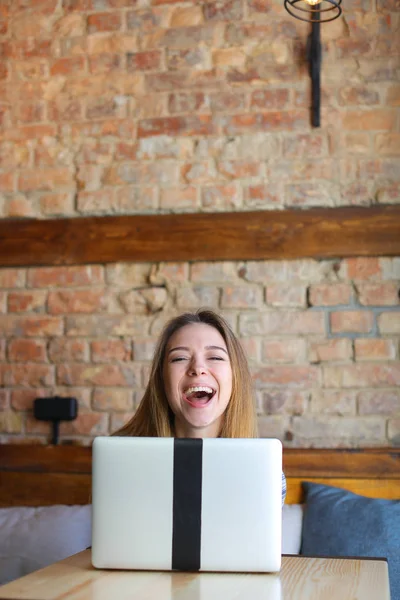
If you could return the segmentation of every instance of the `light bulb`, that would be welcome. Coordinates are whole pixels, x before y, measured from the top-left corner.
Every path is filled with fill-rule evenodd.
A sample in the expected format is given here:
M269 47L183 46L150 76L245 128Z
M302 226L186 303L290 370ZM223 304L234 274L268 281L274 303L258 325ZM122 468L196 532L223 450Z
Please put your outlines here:
M321 0L304 0L305 2L311 6L314 6L321 3L323 1Z

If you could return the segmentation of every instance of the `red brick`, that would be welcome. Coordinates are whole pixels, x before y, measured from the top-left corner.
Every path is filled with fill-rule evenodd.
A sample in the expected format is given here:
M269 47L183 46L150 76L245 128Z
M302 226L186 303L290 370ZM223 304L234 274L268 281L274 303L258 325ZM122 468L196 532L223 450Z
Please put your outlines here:
M238 276L236 263L225 261L220 262L216 261L211 263L199 261L191 264L191 281L198 283L219 282L224 281L226 285L229 282L238 282Z
M230 116L224 116L221 128L223 135L239 135L249 133L257 133L260 131L269 131L290 130L306 127L308 120L308 116L305 110L291 111L272 111L264 113L255 113L241 114Z
M24 287L25 283L26 275L25 269L12 269L2 268L0 271L0 287L4 289L5 288L19 288Z
M283 88L277 88L279 89L259 90L253 91L250 98L250 107L253 108L278 109L282 109L287 108L290 100L290 93L289 89Z
M133 392L129 389L95 389L93 396L93 408L97 410L113 411L128 411L133 409Z
M57 188L66 186L70 188L74 185L73 174L71 170L67 168L56 168L52 169L36 169L32 170L26 169L18 176L18 190L28 192L43 190L44 191L50 191L57 190Z
M375 149L376 153L380 155L391 156L400 156L400 133L392 133L377 134L375 138Z
M387 91L386 104L390 106L400 106L400 84L395 84L388 87Z
M129 421L130 421L134 414L134 411L132 411L125 413L121 413L111 414L111 417L110 432L114 432L118 430Z
M140 287L148 284L150 275L151 265L147 263L120 263L118 264L112 264L106 265L106 278L107 284L119 288Z
M137 41L136 36L128 35L121 32L106 33L94 34L87 37L87 51L89 55L109 53L118 53L123 54L137 51Z
M357 394L358 412L361 415L377 414L390 415L395 415L399 413L400 401L400 390L391 389L387 390L370 390L362 391Z
M87 100L87 102L85 114L87 119L97 119L117 117L118 118L122 118L126 117L127 107L127 103L126 99L121 99L118 102L115 97L107 98L108 97L100 98L95 97Z
M149 325L146 319L140 318L136 315L121 316L109 315L80 315L78 316L70 316L66 318L66 334L68 337L83 336L91 336L95 337L104 336L131 336L146 333Z
M186 163L182 165L181 172L181 178L185 183L189 183L195 185L199 185L204 184L211 183L219 179L214 166L210 161L201 161L203 162Z
M222 309L231 308L259 308L262 304L262 289L254 286L226 286L222 288L221 307Z
M135 53L127 53L127 70L138 71L145 71L160 70L162 62L162 55L161 51L157 50L148 51Z
M52 42L51 39L36 39L31 36L28 39L11 41L7 45L5 56L8 56L9 58L26 59L38 57L42 57L46 58L51 56L51 46Z
M172 28L185 27L198 25L203 23L204 21L202 10L201 6L192 5L185 7L179 7L173 10L172 15L169 22L169 26Z
M199 111L205 111L207 107L207 98L204 93L198 92L189 93L181 92L170 93L168 97L168 109L171 114L178 113L191 113Z
M8 410L10 407L9 395L9 391L2 389L4 390L0 390L0 411L2 412Z
M201 204L205 209L212 210L222 210L220 209L234 210L242 205L241 193L240 188L235 184L231 185L219 185L203 187L201 191Z
M327 143L326 136L322 134L298 134L285 136L283 143L283 155L286 159L291 158L300 158L305 156L312 158L323 157L327 152Z
M11 362L46 362L46 343L42 340L18 339L14 339L9 342L8 347L8 357Z
M307 388L318 386L319 378L319 371L317 367L309 366L292 366L272 366L259 369L253 373L253 380L257 389L283 386L289 388Z
M289 339L285 340L262 340L262 361L275 364L284 363L293 363L304 362L306 351L306 343L304 339Z
M337 58L341 58L358 57L364 59L366 59L371 56L372 50L372 40L366 39L343 38L335 41ZM360 105L363 102L359 102ZM365 101L364 104L368 104Z
M311 403L310 401L311 412L319 414L342 415L356 415L356 393L352 391L322 390L318 390L313 392L312 391Z
M244 351L247 358L250 362L259 363L260 359L260 354L261 340L253 337L251 338L240 338L240 343ZM212 304L208 304L208 306L212 306Z
M196 309L201 306L218 307L219 305L220 289L215 286L204 286L200 285L195 287L181 286L176 289L176 298L175 300L177 308L182 309Z
M8 295L8 313L25 312L45 312L46 307L47 293L46 291L26 291L10 292Z
M154 355L156 344L154 339L148 338L143 338L135 337L133 341L133 354L132 359L135 361L151 361Z
M343 106L356 105L377 105L380 103L380 99L378 91L370 89L370 87L366 86L362 86L352 87L346 86L338 90L338 94L339 104Z
M190 187L178 188L165 188L160 190L160 207L165 209L182 208L194 208L198 206L197 193L197 188L188 186Z
M56 396L67 397L75 397L78 402L78 411L84 410L85 411L91 409L91 401L93 388L89 387L76 387L65 386L54 386L52 389L52 394Z
M74 138L89 137L98 138L102 138L106 136L114 136L120 138L126 138L130 140L135 136L135 125L132 120L110 119L103 121L98 121L87 123L76 123L70 126L70 135Z
M353 352L351 340L347 339L329 339L325 340L310 341L309 352L309 359L310 363L328 362L335 361L347 361L351 360L353 356Z
M28 287L76 287L86 285L93 285L103 283L104 279L103 272L103 266L92 266L53 267L31 268L28 272Z
M130 342L123 340L96 340L91 343L91 351L92 361L95 363L106 363L120 361L131 361L131 346Z
M128 387L140 385L140 367L137 365L95 365L69 364L67 365L59 365L57 368L57 383L63 385L70 385L85 386L89 385L102 386L119 386Z
M89 34L108 31L116 31L121 29L122 21L121 14L118 12L107 12L103 13L96 13L90 14L87 18L87 25Z
M172 135L180 136L209 135L215 133L210 115L197 115L199 116L175 117L170 117L140 120L138 128L138 137L144 137L160 135Z
M9 364L4 374L4 384L8 386L37 387L46 386L50 386L54 384L54 366L26 363L23 364Z
M327 387L362 388L375 387L395 387L400 385L400 364L393 364L379 365L372 363L365 364L343 365L332 367L324 367L324 382Z
M367 445L383 446L387 443L386 436L386 425L385 420L379 417L371 418L365 418L345 416L337 416L329 415L293 417L292 432L296 445L304 447L326 447L328 443L333 448L342 447L364 447Z
M15 191L15 176L14 172L3 172L5 173L0 173L0 192L11 192Z
M243 16L243 10L242 3L238 0L221 0L218 2L211 2L204 4L203 10L206 21L212 20L213 21L234 21L241 20Z
M371 149L371 138L369 133L361 132L353 132L344 135L343 142L344 147L347 152L353 154L369 154Z
M373 325L374 319L373 313L368 311L346 310L347 311L333 312L330 313L330 319L331 329L333 333L367 333L371 331Z
M50 342L48 352L50 361L54 363L83 362L87 362L89 357L89 348L87 340L75 339L69 339L61 338L59 339L52 339Z
M135 213L153 210L157 207L157 189L154 187L148 187L124 186L116 190L114 202L109 208L120 213Z
M376 199L378 203L387 204L393 203L394 204L398 204L400 201L400 181L399 183L387 184L379 187L376 194Z
M60 436L86 435L91 436L104 435L108 433L108 414L95 412L81 412L74 421L64 422L60 424Z
M67 11L72 11L83 12L96 10L98 7L98 0L65 0L63 4L63 8ZM136 4L136 0L101 0L100 5L103 10L109 9L131 7Z
M143 8L138 10L128 11L126 15L127 21L127 30L136 30L141 33L152 33L158 39L157 32L160 36L162 30L168 24L162 20L165 19L165 12L163 9L151 8ZM170 16L170 12L168 10L166 15ZM152 2L152 7L157 3ZM184 10L182 6L181 8L182 12Z
M122 66L122 57L117 54L104 53L106 54L100 54L89 57L89 69L90 73L95 74L104 73L108 73L112 71L120 69Z
M339 273L342 278L351 279L362 281L373 281L380 280L382 276L382 265L380 259L375 257L369 258L359 257L361 258L355 258L343 259Z
M82 75L85 71L85 60L83 56L72 56L74 57L62 58L58 59L52 62L50 69L50 73L52 77L60 75L66 76L77 75Z
M311 305L316 306L330 306L347 304L351 301L352 293L352 289L350 285L346 284L320 284L318 285L311 285L309 289L309 300Z
M243 179L261 176L263 168L263 163L243 160L224 160L217 163L218 172L228 179Z
M398 305L400 301L400 284L393 282L387 282L389 283L366 284L357 284L357 293L360 304L367 306L385 306Z
M0 431L7 433L22 433L23 427L23 417L20 413L16 413L11 410L7 410L0 412Z
M338 187L335 183L322 181L318 182L313 182L290 184L285 186L285 206L331 206L337 202L339 198L339 191Z
M172 71L177 70L188 69L186 68L197 69L206 68L210 60L209 51L203 47L197 48L185 49L168 49L166 57L167 69Z
M356 111L358 110L349 110L344 112L343 116L342 125L344 130L366 130L370 131L381 130L385 130L390 131L395 129L396 125L396 111L389 109L381 109Z
M378 317L378 324L379 330L381 334L400 334L400 312L394 313L396 312L382 312Z
M279 307L279 306L294 307L306 307L306 288L305 286L289 284L276 284L268 285L267 283L266 296L266 301L268 305Z
M18 121L24 123L31 123L40 122L45 120L45 104L41 101L23 101L18 104L16 108L15 115Z
M53 314L78 313L94 313L104 311L107 307L108 299L104 289L96 290L92 288L87 290L66 290L53 292L49 292L48 303L48 313Z
M62 216L71 215L75 212L74 199L74 195L66 193L56 193L52 194L45 194L40 197L40 208L44 216Z
M244 187L245 201L246 206L255 207L268 208L266 207L277 208L283 206L282 192L276 185L270 184L264 184L252 185L248 187Z
M381 339L357 339L355 342L355 357L357 361L372 360L392 360L396 358L396 345L393 340Z
M324 315L320 312L292 311L288 312L270 311L265 313L251 314L252 313L240 315L240 333L246 335L293 335L300 334L308 335L325 333L325 326Z
M4 335L9 336L45 337L62 335L63 331L63 319L56 317L46 317L42 315L34 316L20 316L7 315L3 316L0 316L0 330Z
M272 391L262 392L260 402L262 414L263 413L268 415L275 414L300 415L307 411L308 398L308 394L305 392L280 391Z
M7 140L17 142L22 142L24 143L28 140L38 140L44 137L54 137L57 133L57 125L28 125L23 127L16 127L11 129L4 134L4 139Z

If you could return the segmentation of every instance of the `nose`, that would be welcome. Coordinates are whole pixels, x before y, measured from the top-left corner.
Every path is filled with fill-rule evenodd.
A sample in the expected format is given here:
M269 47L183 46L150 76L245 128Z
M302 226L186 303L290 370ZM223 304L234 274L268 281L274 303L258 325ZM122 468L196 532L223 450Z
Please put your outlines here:
M188 373L193 376L195 376L203 374L206 372L206 367L201 359L196 357L193 357L188 367Z

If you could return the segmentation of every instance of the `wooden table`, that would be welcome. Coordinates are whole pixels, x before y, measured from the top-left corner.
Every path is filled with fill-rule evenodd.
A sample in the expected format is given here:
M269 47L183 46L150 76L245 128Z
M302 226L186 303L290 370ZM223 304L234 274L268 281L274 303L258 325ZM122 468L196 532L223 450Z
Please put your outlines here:
M296 556L284 556L280 574L252 574L182 573L97 570L91 566L90 551L87 550L0 587L0 599L39 600L225 600L352 600L359 597L363 600L390 600L387 561L372 559L311 558Z

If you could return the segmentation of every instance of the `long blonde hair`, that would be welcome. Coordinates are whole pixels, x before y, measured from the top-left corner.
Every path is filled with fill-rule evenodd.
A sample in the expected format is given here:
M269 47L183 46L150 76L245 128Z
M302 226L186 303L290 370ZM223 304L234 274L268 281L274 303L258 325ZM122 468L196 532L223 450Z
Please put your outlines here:
M182 327L192 324L206 324L216 329L222 336L226 344L232 367L232 394L224 416L220 437L231 438L250 438L257 437L256 415L250 373L246 357L240 344L228 324L221 316L210 310L201 309L194 313L185 313L169 321L164 328L157 345L153 360L148 384L138 409L130 421L112 435L129 436L170 437L175 436L174 427L174 416L169 406L165 391L163 377L163 366L167 344L172 335Z

